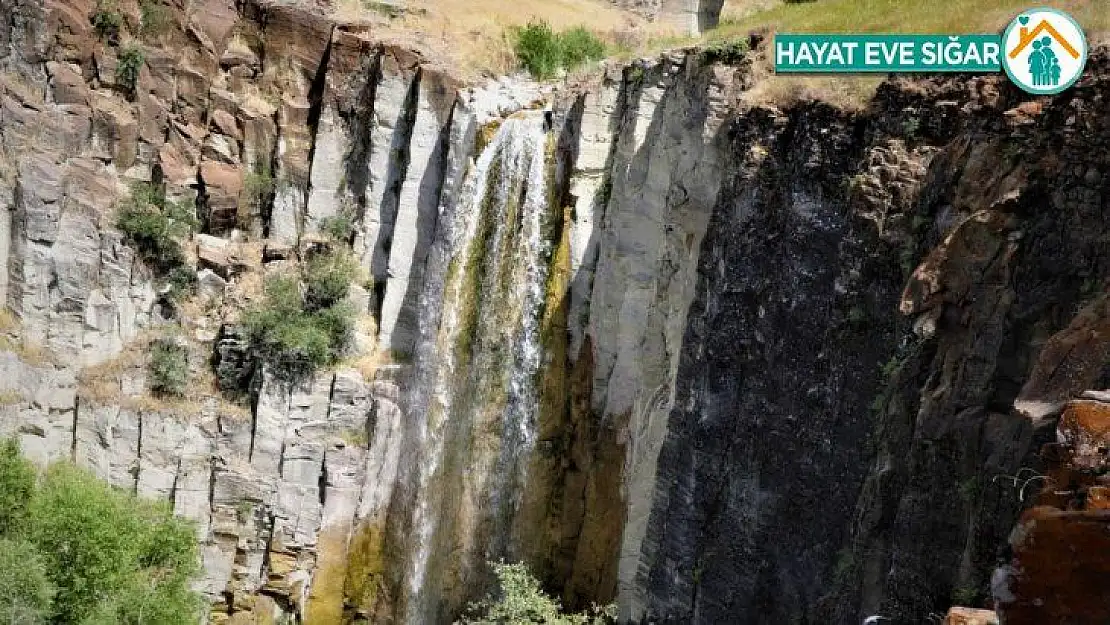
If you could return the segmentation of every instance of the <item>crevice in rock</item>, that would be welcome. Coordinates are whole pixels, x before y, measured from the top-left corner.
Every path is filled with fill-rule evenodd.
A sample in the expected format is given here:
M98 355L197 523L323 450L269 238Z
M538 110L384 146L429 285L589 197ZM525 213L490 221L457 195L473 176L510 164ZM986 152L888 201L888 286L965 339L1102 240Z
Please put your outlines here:
M386 277L389 262L391 245L399 209L400 194L408 173L412 135L419 106L420 85L423 77L423 70L418 68L413 77L402 108L402 113L394 131L390 148L389 173L380 208L380 219L383 226L381 237L383 252L379 258L376 254L371 263L370 272L372 276ZM382 284L382 293L375 303L374 318L381 319L381 305L384 298L384 280L376 280ZM379 289L375 283L375 293ZM384 263L383 267L375 263Z
M347 108L340 108L339 113L345 124L348 136L352 138L351 147L345 159L345 167L346 189L349 196L354 198L356 213L353 217L356 224L362 224L366 214L366 192L369 184L368 169L371 147L371 136L376 107L377 87L381 77L381 54L380 49L364 63L365 81L358 94L354 96L352 105Z
M138 495L139 489L139 480L141 469L143 445L143 440L144 420L142 412L136 414L137 427L138 431L136 447L136 455L133 467L133 476L134 478L133 493Z
M327 492L327 483L328 479L327 464L327 453L326 450L321 460L321 466L318 481L318 501L322 511L326 504Z
M278 170L279 160L279 148L281 140L280 110L276 108L270 119L273 124L275 132L266 164L264 165L265 171L271 178L273 182L260 199L258 210L261 223L262 237L268 239L271 235L271 226L273 207L276 191L276 178L272 178Z
M70 458L71 462L77 462L77 447L78 435L77 431L78 427L80 412L80 394L76 394L74 398L73 415L71 430L71 439Z
M179 481L181 476L182 466L182 458L178 456L173 479L168 495L168 499L172 507L176 499Z

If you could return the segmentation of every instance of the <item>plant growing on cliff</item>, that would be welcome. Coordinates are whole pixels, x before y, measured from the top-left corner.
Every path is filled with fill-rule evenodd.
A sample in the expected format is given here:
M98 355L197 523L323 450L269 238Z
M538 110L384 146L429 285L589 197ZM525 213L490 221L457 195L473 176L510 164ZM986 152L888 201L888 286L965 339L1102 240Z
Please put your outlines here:
M602 59L605 55L605 45L595 34L584 27L579 26L560 33L555 33L548 22L540 20L532 20L525 26L515 29L512 34L514 52L522 66L538 79L550 79L561 69L571 70L587 62Z
M168 32L173 25L173 17L170 9L157 0L140 0L141 26L141 34L145 39L156 38Z
M498 589L485 599L469 606L471 615L462 621L467 625L493 625L505 623L521 624L568 625L600 625L615 622L616 608L612 605L601 607L595 606L586 612L569 614L563 612L561 605L542 590L538 580L532 576L524 564L507 564L503 563L491 563L498 580Z
M189 586L199 570L195 528L188 521L175 517L165 503L145 500L115 489L83 470L66 463L52 464L38 480L31 465L19 455L18 446L9 441L0 444L0 500L9 501L19 495L17 522L0 531L0 622L13 623L67 625L133 624L184 625L199 622L203 601ZM21 478L9 480L14 471Z
M129 197L118 205L116 225L125 236L126 242L135 247L141 258L153 268L158 276L169 283L171 297L186 292L196 278L187 265L187 260L179 239L188 236L197 226L195 212L185 204L171 201L166 198L163 190L149 183L137 183L132 186Z
M100 0L97 4L97 8L91 19L94 28L97 33L98 38L110 44L117 43L123 23L123 18L115 0Z
M352 218L350 209L346 209L333 216L322 219L319 230L335 242L348 242L354 231L354 221Z
M747 39L743 38L727 39L715 41L709 44L703 49L702 54L703 60L708 63L719 63L736 65L741 62L749 52L749 45Z
M275 189L274 180L272 176L269 164L264 162L257 165L245 175L239 204L237 217L239 227L249 231L254 224L257 217L263 214L270 201Z
M170 338L161 338L152 342L150 349L150 361L149 365L150 381L149 385L152 392L159 396L182 397L185 392L188 381L189 367L186 347Z
M295 379L311 374L316 368L333 365L345 352L353 335L355 313L345 300L357 267L349 252L344 250L319 253L307 262L300 276L286 274L270 276L264 283L262 302L244 312L243 321L254 358L268 366L283 379Z
M121 49L118 56L115 76L118 87L131 99L135 98L139 74L145 62L145 54L141 47L135 44L129 44Z

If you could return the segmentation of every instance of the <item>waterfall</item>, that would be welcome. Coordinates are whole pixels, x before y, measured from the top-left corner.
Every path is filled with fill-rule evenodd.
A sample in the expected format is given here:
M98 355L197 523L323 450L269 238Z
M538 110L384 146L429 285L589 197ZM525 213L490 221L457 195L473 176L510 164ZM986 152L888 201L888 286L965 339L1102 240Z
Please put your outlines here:
M535 380L543 356L539 330L556 212L550 206L547 153L549 139L541 112L525 112L505 120L465 177L451 224L445 229L449 253L438 332L434 334L436 361L430 364L433 391L415 429L419 446L407 582L406 621L410 623L439 622L445 587L463 588L463 577L480 573L486 559L510 557L509 535L526 477L527 459L535 443L537 404Z

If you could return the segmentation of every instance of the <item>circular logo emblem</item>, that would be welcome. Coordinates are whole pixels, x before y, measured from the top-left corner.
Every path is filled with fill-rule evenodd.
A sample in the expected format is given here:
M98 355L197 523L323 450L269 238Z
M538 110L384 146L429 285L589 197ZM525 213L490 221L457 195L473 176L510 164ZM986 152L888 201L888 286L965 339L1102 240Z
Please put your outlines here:
M1086 38L1080 26L1068 14L1049 8L1040 8L1025 11L1011 22L1002 35L1003 60L1002 65L1006 73L1014 83L1027 92L1035 94L1056 94L1071 86L1080 76L1085 65L1088 53Z

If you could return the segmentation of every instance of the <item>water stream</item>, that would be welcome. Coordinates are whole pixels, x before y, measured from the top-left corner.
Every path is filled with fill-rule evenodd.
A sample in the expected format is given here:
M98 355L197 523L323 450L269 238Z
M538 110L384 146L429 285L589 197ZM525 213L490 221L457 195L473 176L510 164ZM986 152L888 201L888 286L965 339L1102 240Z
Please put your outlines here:
M542 112L517 114L503 123L466 176L448 234L450 251L435 353L433 392L417 432L420 453L412 524L413 532L405 621L416 624L439 621L444 589L463 586L463 578L483 569L485 560L511 556L511 528L526 478L527 459L535 442L537 405L535 380L542 356L539 328L551 249L549 191L546 160L548 137Z

